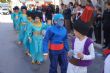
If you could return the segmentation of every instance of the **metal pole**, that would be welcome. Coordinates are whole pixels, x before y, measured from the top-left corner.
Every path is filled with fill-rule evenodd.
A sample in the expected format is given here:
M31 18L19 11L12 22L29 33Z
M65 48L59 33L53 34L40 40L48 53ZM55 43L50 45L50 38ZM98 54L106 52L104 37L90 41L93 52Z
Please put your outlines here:
M55 0L54 1L55 9L56 7L56 5Z

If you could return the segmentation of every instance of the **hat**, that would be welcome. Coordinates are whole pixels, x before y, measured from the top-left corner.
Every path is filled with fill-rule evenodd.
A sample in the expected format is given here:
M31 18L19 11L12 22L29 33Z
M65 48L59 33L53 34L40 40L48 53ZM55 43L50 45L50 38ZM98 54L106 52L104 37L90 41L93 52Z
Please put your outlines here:
M89 27L88 24L84 23L86 22L81 21L81 19L79 19L75 21L73 25L75 30L79 32L79 33L83 35L87 35L88 31L89 31Z
M91 5L87 5L84 10L82 14L79 19L74 22L74 26L73 24L75 30L79 32L79 33L83 35L87 35L89 30L92 25L93 20L94 16L93 18L94 10L94 9ZM91 0L87 0L87 2L91 4L92 3Z
M64 19L64 16L61 14L56 14L53 16L53 20L56 21L60 19Z

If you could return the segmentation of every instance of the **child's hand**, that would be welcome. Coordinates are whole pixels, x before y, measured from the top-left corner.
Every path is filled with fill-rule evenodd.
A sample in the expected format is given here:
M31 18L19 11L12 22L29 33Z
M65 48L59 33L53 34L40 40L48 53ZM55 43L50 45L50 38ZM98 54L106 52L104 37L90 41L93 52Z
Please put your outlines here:
M72 55L72 52L68 52L67 55L69 57L73 56Z
M30 43L32 42L32 40L29 36L28 38Z
M47 60L49 55L47 53L45 56L44 54L44 59Z
M83 53L79 53L77 54L78 58L83 59L84 55Z

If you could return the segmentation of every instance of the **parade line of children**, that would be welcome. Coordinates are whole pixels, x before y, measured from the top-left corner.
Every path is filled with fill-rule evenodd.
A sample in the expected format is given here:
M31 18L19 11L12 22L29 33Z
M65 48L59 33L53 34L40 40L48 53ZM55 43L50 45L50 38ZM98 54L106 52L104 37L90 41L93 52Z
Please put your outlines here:
M73 25L74 31L73 31L75 36L72 36L72 41L71 39L72 47L71 49L68 43L68 30L65 28L64 23L65 25L64 20L65 20L63 15L59 13L53 15L52 20L52 24L47 24L46 21L45 14L45 10L40 12L39 11L37 12L29 10L28 10L26 6L22 6L20 10L18 6L14 6L13 11L14 11L11 16L12 17L14 30L18 33L18 43L19 45L23 45L24 50L26 55L30 56L32 60L32 64L42 64L49 56L50 62L50 64L49 73L57 73L57 68L58 64L59 64L61 71L61 73L87 73L87 67L91 65L92 63L92 61L95 57L95 52L93 43L92 39L87 37L87 36L92 24L94 9L91 3L92 0L86 0L89 2L88 5L85 6L85 8L82 13L78 19L74 21ZM104 64L104 73L110 73L110 45L107 50L106 48L103 52L106 57ZM108 10L109 11L110 13L110 10ZM107 14L106 16L108 17Z
M41 18L42 18L40 14L38 12L37 14L31 11L28 11L26 6L22 6L21 9L21 13L19 8L20 7L16 6L12 9L14 10L14 14L13 12L11 16L12 17L14 28L15 31L18 32L18 43L19 45L23 45L24 46L24 50L26 54L27 55L31 57L32 59L32 64L36 63L39 64L40 64L44 61L42 49L42 44L43 38L45 34L46 29L50 26L51 25L49 25L44 22L43 22Z
M19 9L16 5L13 10L14 10L14 14L13 12L12 16L15 32L16 30L18 33L18 44L21 45L21 43L24 47L24 50L26 54L32 58L32 64L36 64L34 63L41 64L46 59L49 57L50 61L50 66L49 73L57 73L57 68L58 64L60 65L61 73L87 73L87 68L91 63L92 61L95 57L93 42L91 39L86 36L89 30L89 26L82 20L79 18L74 24L74 31L75 37L72 37L72 47L71 51L69 48L68 41L68 33L65 27L64 26L64 16L61 14L54 14L53 19L53 23L50 27L50 25L45 23L46 22L42 20L42 18L39 13L35 13L31 11L28 11L26 6L22 6L21 8L21 12L19 12Z

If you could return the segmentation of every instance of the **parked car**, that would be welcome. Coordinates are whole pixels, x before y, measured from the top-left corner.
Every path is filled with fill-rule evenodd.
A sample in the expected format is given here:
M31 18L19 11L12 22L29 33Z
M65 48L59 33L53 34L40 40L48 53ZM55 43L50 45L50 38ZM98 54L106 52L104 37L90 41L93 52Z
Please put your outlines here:
M1 14L6 15L10 14L9 13L9 10L7 8L3 8L1 11Z

